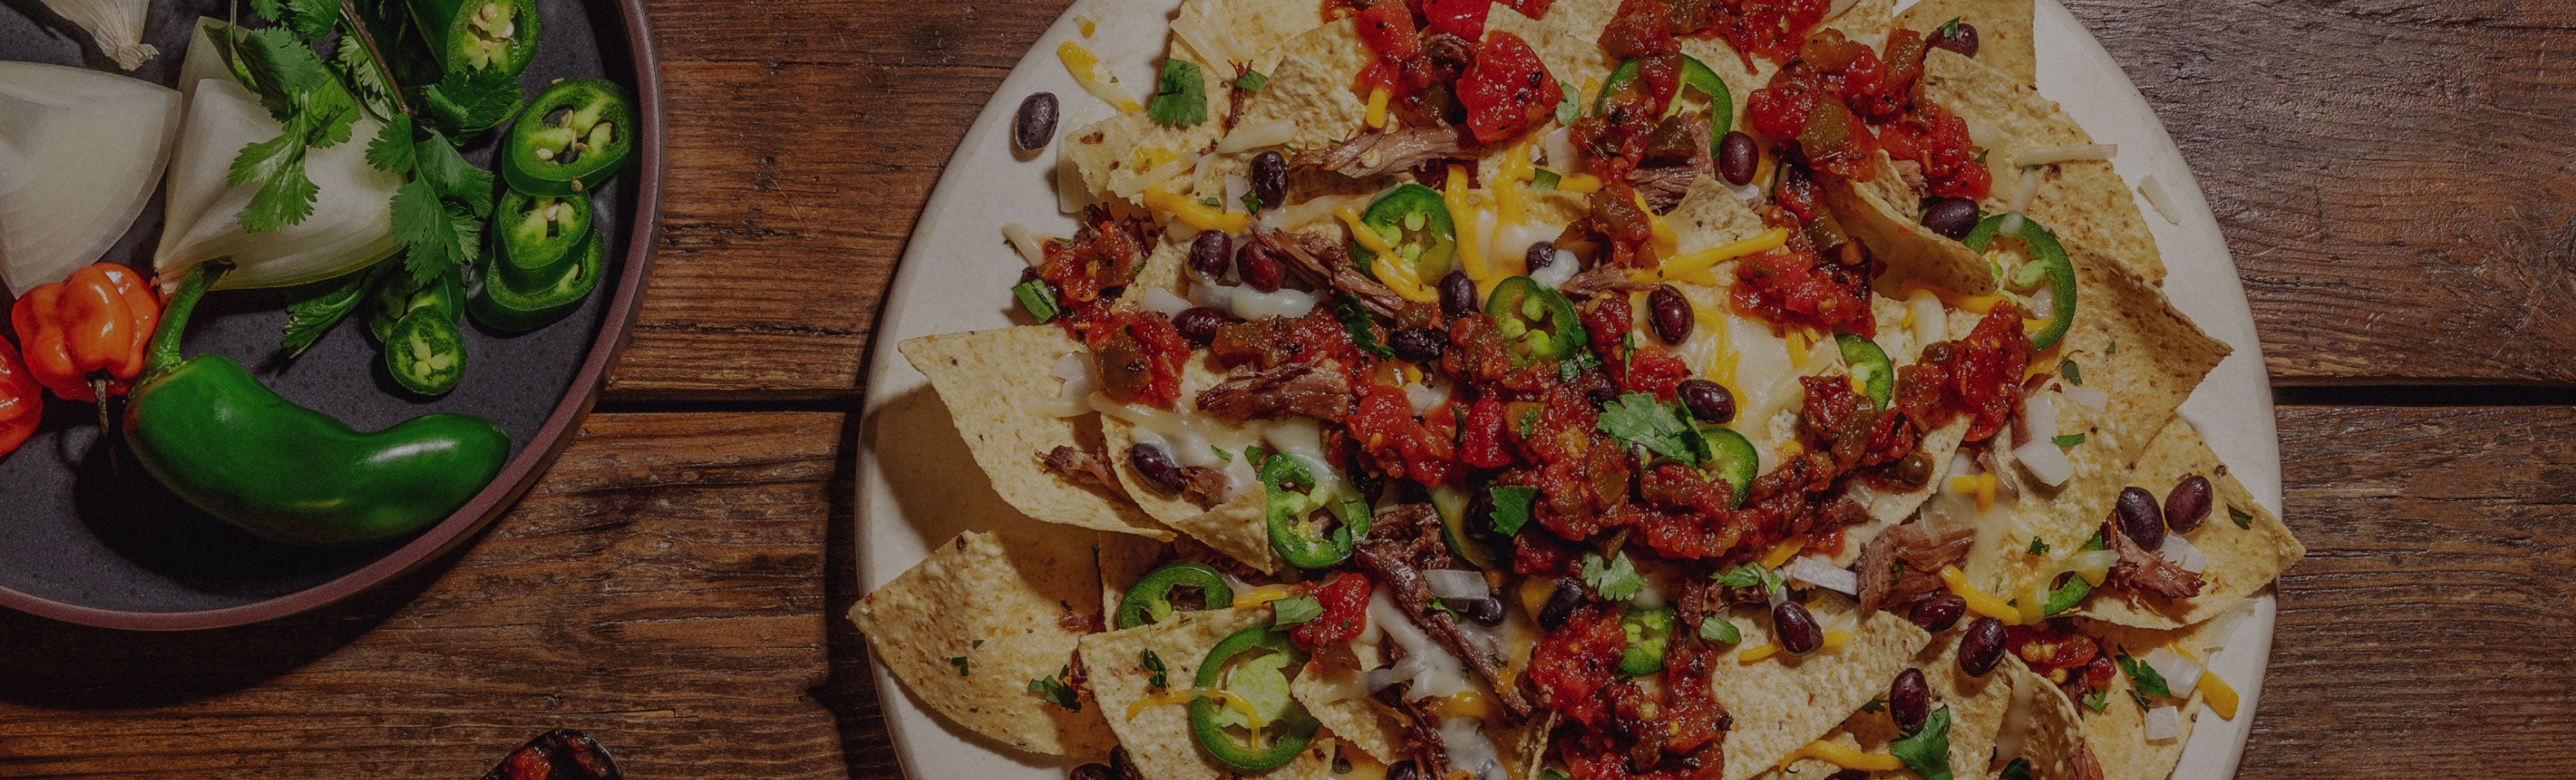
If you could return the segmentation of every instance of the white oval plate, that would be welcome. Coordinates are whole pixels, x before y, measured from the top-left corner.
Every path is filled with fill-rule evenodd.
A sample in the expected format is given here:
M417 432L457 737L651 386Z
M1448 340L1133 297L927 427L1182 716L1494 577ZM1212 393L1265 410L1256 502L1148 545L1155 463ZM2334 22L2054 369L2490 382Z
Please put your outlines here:
M1017 221L1042 234L1070 235L1077 224L1056 210L1053 150L1017 155L1010 145L1011 124L1021 99L1038 91L1054 92L1063 103L1059 134L1108 116L1112 110L1076 85L1053 53L1060 42L1081 39L1131 88L1152 83L1178 0L1077 0L1023 57L967 132L915 228L877 326L865 398L856 521L860 581L872 590L923 559L929 546L967 530L1034 530L1044 526L1012 510L982 479L959 479L978 470L926 380L894 351L899 342L917 336L1011 326L1009 290L1026 265L1005 243L999 227ZM2238 479L2270 510L2280 512L2279 454L2270 393L2249 308L2218 226L2186 164L2150 107L2109 55L2056 0L2038 0L2035 27L2040 90L2060 104L2100 142L2119 145L2116 167L2131 185L2152 174L2170 196L2179 223L2169 223L2142 203L2169 270L2164 287L2177 306L2208 332L2235 348L2182 408ZM910 777L991 780L1062 780L1067 763L1006 748L935 716L880 666L876 672L884 710L901 761ZM2203 711L2174 778L2231 777L2244 749L2270 648L2277 607L2267 589L2211 667L2243 694L2242 710L2233 722ZM1086 531L1053 526L1070 540L1089 540ZM1097 26L1088 40L1077 29L1085 19Z

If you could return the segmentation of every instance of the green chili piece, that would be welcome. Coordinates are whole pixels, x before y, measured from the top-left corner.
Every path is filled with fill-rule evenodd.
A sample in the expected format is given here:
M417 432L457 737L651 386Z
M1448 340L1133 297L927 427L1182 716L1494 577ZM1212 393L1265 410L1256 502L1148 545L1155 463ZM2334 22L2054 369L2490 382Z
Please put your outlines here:
M411 0L406 4L422 35L429 40L429 48L444 72L460 74L490 71L516 77L528 67L537 52L540 33L540 14L535 0Z
M395 325L382 350L387 370L399 385L415 393L431 396L445 395L460 384L468 363L464 340L455 321L433 310L420 310L405 316Z
M1250 741L1238 740L1219 716L1227 711L1214 696L1200 696L1189 703L1189 721L1194 741L1216 759L1229 766L1249 772L1266 771L1289 763L1309 744L1321 725L1304 707L1285 695L1286 682L1277 669L1302 666L1303 656L1288 641L1286 632L1259 626L1241 630L1220 641L1199 665L1194 684L1200 690L1225 691L1259 703L1276 698L1277 716L1269 723L1249 723ZM1284 655L1289 662L1252 669L1237 661L1247 653ZM1228 680L1230 666L1263 676L1256 687L1251 680ZM1264 726L1271 726L1268 745L1262 744Z
M369 302L367 322L370 333L381 343L389 340L396 323L413 312L423 309L435 309L452 321L464 315L466 294L460 273L448 273L426 286L415 285L410 274L398 266L377 275Z
M563 196L594 190L619 172L632 154L640 130L634 101L621 86L603 79L581 77L559 80L540 93L506 135L497 162L510 189L530 194Z
M1115 628L1133 628L1161 621L1170 617L1177 608L1170 602L1174 591L1193 587L1202 594L1203 608L1224 608L1231 605L1234 597L1230 587L1218 571L1204 563L1193 561L1177 561L1158 568L1139 580L1124 593L1114 619Z
M603 239L594 232L575 252L571 260L554 270L552 278L532 284L521 282L493 267L497 262L489 256L476 264L477 272L466 286L467 309L476 322L493 329L513 333L532 331L550 325L577 310L603 279L605 259Z
M2068 331L2077 308L2078 285L2071 259L2052 232L2025 216L2014 235L2024 243L2030 254L2029 260L2013 272L2010 280L2016 288L2034 289L2046 283L2051 293L2049 318L2041 330L2030 337L2034 351L2047 349L2058 343ZM2010 214L1990 216L1980 222L1961 242L1974 251L1983 253L2001 232L2002 223Z
M1664 668L1666 651L1675 618L1675 608L1666 606L1652 609L1629 608L1620 622L1627 635L1627 643L1618 666L1618 672L1630 676L1643 676L1660 672Z
M1894 390L1895 372L1890 359L1882 348L1872 340L1855 334L1838 334L1837 342L1839 350L1850 376L1861 383L1865 393L1879 409L1886 409L1892 400Z
M1515 276L1498 283L1484 305L1486 313L1494 317L1501 334L1510 342L1515 357L1521 359L1554 359L1566 356L1585 345L1588 340L1571 303L1562 294L1541 285L1528 276Z
M1375 231L1386 244L1402 255L1419 279L1432 283L1447 274L1454 264L1457 242L1455 224L1440 193L1422 185L1409 183L1391 189L1375 200L1362 217L1362 224ZM1355 263L1365 272L1372 272L1376 254L1354 242L1351 249Z
M1295 456L1279 455L1267 459L1259 473L1267 494L1265 521L1272 547L1293 566L1311 569L1338 565L1352 556L1354 540L1369 533L1370 514L1365 502L1355 496L1314 496L1315 479L1308 466ZM1334 520L1316 523L1307 519L1317 509L1328 509ZM1322 528L1331 521L1339 521L1328 534Z
M1681 89L1699 92L1709 100L1711 127L1710 149L1715 154L1722 136L1733 126L1733 101L1730 89L1714 71L1696 58L1683 55L1684 62L1679 78ZM1607 98L1634 83L1642 74L1642 60L1630 59L1618 66L1605 81L1595 100L1592 113L1599 115L1605 111ZM1677 90L1676 98L1667 109L1666 116L1679 113L1682 107Z
M1740 508L1749 496L1750 484L1758 475L1759 455L1749 440L1734 430L1722 427L1702 427L1700 431L1710 450L1709 468L1720 478L1725 480L1732 488L1730 508Z
M1500 548L1479 538L1468 526L1474 520L1467 516L1473 503L1467 494L1455 488L1444 485L1431 488L1428 492L1431 502L1442 522L1444 540L1453 552L1477 568L1490 571L1508 569L1510 552L1507 546Z
M523 285L552 283L559 275L560 268L593 234L593 216L590 197L584 193L561 196L533 196L511 190L503 192L495 219L494 231L505 262L498 264L498 269Z

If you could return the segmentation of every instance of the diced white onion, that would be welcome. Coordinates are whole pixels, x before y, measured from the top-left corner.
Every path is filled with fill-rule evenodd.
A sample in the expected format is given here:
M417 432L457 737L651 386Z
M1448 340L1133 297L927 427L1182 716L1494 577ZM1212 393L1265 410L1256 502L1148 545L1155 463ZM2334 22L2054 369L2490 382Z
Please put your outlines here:
M1268 122L1240 126L1218 143L1216 151L1221 154L1232 154L1266 147L1282 145L1294 139L1297 128L1293 122L1286 120L1276 120Z
M1433 595L1443 599L1479 600L1491 597L1493 593L1482 572L1470 570L1426 570L1421 573L1426 584Z
M1027 264L1033 268L1042 266L1045 261L1044 245L1024 224L1014 222L1005 224L1002 229L1007 240Z
M2176 707L2169 705L2148 710L2145 714L2141 730L2142 736L2149 741L2166 741L2178 738L2182 735L2182 724Z
M1550 289L1556 289L1567 283L1578 273L1579 260L1572 252L1562 249L1557 249L1552 261L1545 267L1534 271L1529 274L1533 281Z
M2106 409L2108 398L2107 393L2098 389L2080 386L2068 386L2061 389L2060 393L2068 399L2098 412Z
M1404 388L1410 406L1416 416L1426 415L1449 401L1454 393L1455 385L1445 379L1434 378L1429 385L1407 384Z
M1654 578L1644 578L1644 582L1635 595L1629 599L1629 604L1639 609L1660 609L1667 605L1668 597Z
M1197 194L1219 192L1223 187L1223 182L1211 179L1219 156L1211 154L1200 157L1192 170L1190 182L1190 193Z
M1998 232L2004 234L2017 234L2024 221L2023 215L2034 197L2041 182L2039 172L2032 168L2022 168L2006 205L2007 214L1998 224Z
M2168 533L2158 552L2160 557L2187 571L2198 574L2206 570L2209 560L2203 552L2178 533Z
M1542 143L1546 164L1549 169L1562 175L1576 175L1580 173L1581 159L1576 146L1570 138L1570 128L1559 128L1545 136Z
M2092 144L2039 147L2023 150L2014 157L2013 164L2022 167L2040 166L2063 162L2084 161L2109 161L2117 152L2117 146L2109 144Z
M1312 311L1316 304L1316 297L1306 292L1284 287L1276 291L1265 293L1248 286L1240 286L1230 289L1227 306L1236 317L1246 320L1252 320L1267 316L1294 318L1302 317Z
M365 143L352 141L307 153L304 169L318 191L311 213L302 221L275 231L252 233L243 228L238 216L251 205L257 187L227 185L228 172L244 146L277 138L285 130L254 93L230 79L199 80L166 177L165 222L154 265L164 284L173 283L197 263L222 258L235 264L217 286L225 288L283 287L331 279L373 264L399 249L393 230L391 200L404 179L366 163ZM372 139L382 130L376 119L360 116L350 130L352 139Z
M2168 224L2179 224L2175 215L2176 209L2167 192L2154 175L2150 174L2143 177L2137 187L2137 191Z
M2011 451L2015 458L2032 476L2041 482L2052 487L2063 485L2073 476L2074 466L2064 450L2047 439L2035 439Z
M1163 288L1155 287L1146 290L1141 298L1141 304L1144 309L1167 317L1173 317L1190 308L1191 302Z
M1818 555L1805 555L1793 559L1784 570L1788 578L1813 586L1841 593L1847 596L1857 596L1857 576L1850 570L1834 566L1829 557Z
M2194 688L2204 670L2202 664L2167 648L2159 647L2149 652L2142 661L2157 672L2166 682L2170 691L2178 698L2187 697Z
M1224 202L1228 204L1239 204L1243 202L1245 195L1251 191L1248 179L1241 175L1231 175L1226 178L1224 185Z
M1051 375L1064 381L1056 396L1035 395L1021 399L1021 409L1033 414L1062 418L1076 417L1093 410L1086 400L1097 389L1097 381L1092 372L1092 364L1085 354L1077 351L1068 353L1061 357L1050 371Z

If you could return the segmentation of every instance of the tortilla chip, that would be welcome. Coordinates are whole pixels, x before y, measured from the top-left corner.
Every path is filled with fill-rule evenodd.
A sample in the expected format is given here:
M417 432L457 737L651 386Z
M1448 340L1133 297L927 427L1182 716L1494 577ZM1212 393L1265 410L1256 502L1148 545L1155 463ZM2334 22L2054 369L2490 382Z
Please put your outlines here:
M1998 511L1980 517L1977 542L1961 567L1970 583L2001 599L2044 599L2046 595L2035 591L2045 573L2056 571L2057 561L2080 550L2104 523L2128 470L2126 459L2115 450L2104 435L2103 416L2086 406L2061 400L2056 404L2060 435L2082 433L2087 439L2065 450L2075 472L2065 483L2052 487L2037 482L2018 466L2007 467L2001 477L2019 495L2008 503L1999 500ZM2041 554L2029 554L2034 539L2044 543ZM2016 433L2006 429L1997 438L2008 443ZM1954 519L1976 514L1953 514Z
M1215 760L1198 747L1190 733L1186 704L1150 698L1168 693L1168 687L1189 687L1208 651L1227 636L1246 628L1268 625L1273 619L1271 609L1256 608L1176 613L1171 619L1152 625L1083 637L1079 650L1093 696L1114 733L1145 777L1173 780L1213 780L1246 777L1323 779L1329 777L1331 741L1322 731L1303 753L1286 765L1262 774L1244 774ZM1152 688L1153 672L1143 667L1143 653L1151 651L1163 666L1167 688Z
M2098 770L2089 772L2084 768L2099 766L2099 762L2088 745L2082 720L2083 714L2089 712L2070 699L2050 681L2030 670L2015 658L2006 663L2014 676L2015 686L2031 686L2029 721L2020 758L2030 759L2033 777L2048 780L2064 780L2088 776L2102 777ZM2014 756L1997 756L2007 761Z
M1208 150L1227 130L1224 120L1232 109L1232 66L1217 67L1191 58L1195 52L1175 46L1172 56L1201 65L1199 74L1207 104L1207 119L1191 126L1165 127L1143 112L1121 113L1066 134L1060 142L1060 153L1076 167L1092 197L1101 201L1122 200L1131 203L1141 202L1135 197L1120 198L1115 194L1164 161ZM1148 82L1144 101L1159 82ZM1173 181L1189 182L1186 171Z
M1894 0L1858 0L1845 9L1843 13L1821 22L1817 28L1839 30L1850 40L1864 43L1873 49L1883 49L1886 36L1894 27Z
M2277 517L2257 503L2243 485L2233 478L2187 420L2176 416L2140 457L2126 482L2163 497L2186 475L2199 475L2209 479L2213 488L2210 516L2195 531L2182 535L2208 557L2208 566L2201 574L2204 584L2200 596L2178 600L2116 590L2089 598L2074 614L2121 625L2152 629L2171 629L2200 624L2223 613L2277 579L2288 568L2304 556L2305 548ZM2234 519L2233 511L2248 515L2243 528Z
M1981 678L1960 672L1956 658L1959 642L1954 635L1945 634L1935 638L1906 665L1921 670L1931 694L1930 712L1946 707L1952 712L1948 733L1950 764L1957 777L1984 777L1996 737L2012 704L2014 677L2001 668ZM1875 711L1856 712L1843 722L1839 731L1825 739L1869 753L1887 754L1893 741L1904 736L1883 707ZM1765 780L1818 780L1841 771L1841 767L1821 760L1802 758L1773 771Z
M1315 8L1296 3L1281 3L1274 0L1187 0L1170 24L1175 39L1174 54L1204 65L1218 65L1218 76L1232 79L1240 67L1266 73L1275 68L1290 40L1322 25L1322 17Z
M1488 12L1487 32L1507 32L1521 38L1538 56L1552 77L1562 85L1572 85L1579 90L1604 80L1621 62L1611 57L1595 42L1600 28L1581 28L1569 26L1564 19L1551 11L1544 20L1532 20L1505 4L1495 3ZM1587 102L1595 92L1585 91L1579 97Z
M2145 712L2131 696L2135 686L2126 671L2115 675L2102 712L2078 706L2086 743L2100 763L2104 780L2162 780L2172 773L2196 723L2196 716L2204 712L2198 690L2173 691L2180 697L2150 700L2150 704L2177 706L2181 720L2180 735L2164 740L2146 740L2143 730ZM2218 624L2208 622L2185 630L2155 631L2079 621L2081 632L2101 638L2109 648L2142 659L2153 649L2170 645L2183 646L2197 654Z
M1914 280L1969 294L1981 295L1992 292L1996 286L1992 271L1982 257L1961 243L1934 232L1919 221L1917 199L1883 151L1875 156L1877 171L1871 182L1859 182L1837 178L1829 180L1823 188L1825 202L1843 226L1888 265L1880 288L1893 291L1903 281Z
M1083 632L1067 626L1067 616L1097 618L1101 613L1091 549L1059 539L968 532L936 547L928 558L860 601L848 615L867 636L874 656L924 704L956 724L1019 749L1042 754L1093 758L1105 756L1117 743L1097 706L1069 712L1028 693L1029 680L1057 677L1069 663Z
M2228 345L2206 334L2173 306L2153 282L2081 245L2066 246L2076 271L2079 292L2076 318L2058 349L2060 356L2076 363L2085 386L2105 391L2109 395L2100 435L2110 438L2124 458L2135 458L2161 430L2204 377L2233 350Z
M1095 534L1096 556L1104 615L1114 616L1122 602L1124 592L1144 576L1160 566L1167 557L1170 544L1130 534L1102 532Z
M1283 561L1270 543L1266 521L1267 492L1255 487L1207 511L1174 523L1173 527L1265 574L1274 573L1281 568Z
M1851 638L1846 646L1801 657L1782 654L1744 665L1731 656L1718 663L1711 678L1715 696L1733 717L1735 725L1725 741L1725 780L1745 780L1772 768L1797 749L1821 737L1884 690L1887 684L1929 641L1929 635L1900 616L1881 611L1863 613L1855 603L1827 594L1808 604L1821 626L1850 626ZM1772 642L1767 620L1738 620L1742 638L1739 648L1757 648Z
M899 352L927 377L948 407L960 434L999 494L1018 510L1040 521L1168 539L1173 534L1127 501L1095 487L1075 483L1045 469L1040 457L1057 446L1084 447L1098 453L1096 425L1088 417L1058 418L1022 409L1021 399L1054 397L1061 382L1049 372L1061 356L1083 348L1059 327L1044 325L918 337L899 344Z
M2035 8L2032 0L1923 0L1895 17L1896 26L1916 31L1927 37L1954 18L1975 28L1978 41L1976 60L2015 78L2018 84L2035 85L2036 61L2033 33Z
M1325 728L1376 760L1390 764L1400 760L1404 737L1404 723L1365 693L1360 681L1363 671L1311 662L1291 683L1291 695L1311 713ZM1375 668L1383 664L1383 651L1376 646L1355 643L1351 646L1358 654L1361 668Z
M1769 228L1760 215L1734 193L1733 189L1714 177L1703 176L1694 180L1684 197L1663 219L1676 235L1676 250L1685 253L1719 246L1760 234Z
M1374 52L1357 36L1354 22L1347 19L1325 24L1300 35L1283 47L1284 54L1264 89L1249 101L1238 127L1285 121L1295 124L1298 129L1286 145L1297 148L1317 148L1333 145L1354 135L1364 127L1365 96L1354 93L1353 86L1358 75L1376 60Z
M2090 135L2053 102L2022 80L1954 52L1935 48L1927 53L1921 94L1959 115L1980 137L1994 139L1988 163L2000 169L1991 194L1982 205L1989 212L2003 211L2018 174L2008 161L2026 149L2094 143ZM2024 212L2070 244L2081 244L2110 256L2152 283L2160 282L2165 272L2160 253L2136 202L2136 196L2109 161L2071 161L2044 166L2042 183Z

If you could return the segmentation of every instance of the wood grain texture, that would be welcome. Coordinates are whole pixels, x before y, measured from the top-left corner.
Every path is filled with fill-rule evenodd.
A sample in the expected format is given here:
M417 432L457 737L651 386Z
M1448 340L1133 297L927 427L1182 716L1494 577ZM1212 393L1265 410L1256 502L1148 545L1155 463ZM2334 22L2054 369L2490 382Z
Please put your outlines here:
M549 727L577 727L600 735L635 777L764 778L840 776L842 761L833 715L803 695L825 671L824 545L845 436L841 414L617 414L593 416L548 478L468 552L352 602L291 620L240 629L180 635L120 635L0 612L0 776L413 778L449 780L477 777L519 742Z
M2207 0L2186 7L2114 0L2066 0L2154 106L2199 180L2222 226L2249 292L2272 375L2291 383L2576 381L2576 364L2562 358L2576 344L2576 248L2576 138L2565 131L2576 109L2576 3L2503 0Z

